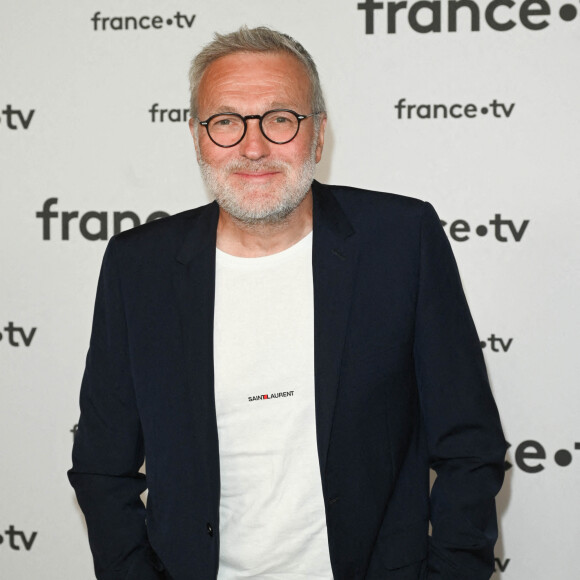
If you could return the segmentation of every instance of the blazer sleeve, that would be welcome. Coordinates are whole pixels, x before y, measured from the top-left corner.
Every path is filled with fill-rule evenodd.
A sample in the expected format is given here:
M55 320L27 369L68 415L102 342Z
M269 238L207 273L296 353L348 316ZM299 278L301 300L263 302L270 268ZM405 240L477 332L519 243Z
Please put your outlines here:
M495 498L503 482L506 445L497 409L490 389L480 343L464 294L452 250L435 211L430 204L424 203L421 224L421 238L419 286L417 303L414 354L421 409L426 428L430 463L437 474L430 498L432 532L428 561L428 580L487 580L493 572L494 557L493 550L497 535Z
M124 580L135 579L152 580L163 577L155 568L153 554L147 540L145 508L139 496L146 488L146 478L139 470L144 460L144 444L131 375L127 332L121 287L116 255L116 240L112 238L107 248L100 273L90 343L80 394L81 414L73 448L73 466L68 475L86 519L90 546L93 555L96 577L100 580Z

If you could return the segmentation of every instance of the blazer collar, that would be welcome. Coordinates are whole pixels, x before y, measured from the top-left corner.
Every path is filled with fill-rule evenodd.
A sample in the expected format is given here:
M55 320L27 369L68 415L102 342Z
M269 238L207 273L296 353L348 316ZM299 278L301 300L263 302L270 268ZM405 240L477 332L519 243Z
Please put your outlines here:
M334 239L339 247L356 232L332 193L332 187L313 181L312 185L313 195L313 228L315 232L319 232L324 235L327 231ZM215 251L217 228L219 216L219 207L216 201L198 208L192 213L190 226L185 236L184 241L176 256L177 261L182 264L186 264L199 254L205 251Z
M197 208L193 213L191 217L191 223L189 227L183 243L176 256L178 262L185 265L198 255L209 252L215 252L217 228L219 215L219 206L215 201L207 205Z
M330 186L321 184L315 180L312 184L313 196L313 229L322 233L328 232L336 241L338 247L356 232L333 195ZM186 264L199 254L205 251L215 251L217 228L219 216L219 207L216 201L196 209L191 216L191 225L188 230L183 243L176 256L177 261L182 264Z

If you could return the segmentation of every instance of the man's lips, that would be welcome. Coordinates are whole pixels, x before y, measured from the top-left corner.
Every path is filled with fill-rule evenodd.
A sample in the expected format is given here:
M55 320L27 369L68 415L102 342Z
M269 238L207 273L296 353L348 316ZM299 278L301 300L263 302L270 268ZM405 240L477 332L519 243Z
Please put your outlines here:
M279 173L278 171L263 171L257 172L235 171L234 175L243 179L255 179L253 180L267 179Z

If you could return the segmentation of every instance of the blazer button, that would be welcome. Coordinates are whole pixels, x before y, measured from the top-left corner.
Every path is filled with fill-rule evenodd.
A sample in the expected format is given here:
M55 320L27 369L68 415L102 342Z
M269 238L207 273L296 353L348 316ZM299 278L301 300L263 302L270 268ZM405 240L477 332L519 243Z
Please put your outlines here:
M207 532L210 537L213 537L213 528L212 526L208 521L207 526Z

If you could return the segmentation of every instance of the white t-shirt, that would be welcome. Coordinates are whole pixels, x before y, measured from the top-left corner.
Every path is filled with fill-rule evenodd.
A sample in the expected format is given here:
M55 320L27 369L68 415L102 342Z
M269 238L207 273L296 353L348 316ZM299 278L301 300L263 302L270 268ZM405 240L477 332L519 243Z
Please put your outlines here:
M281 253L259 258L238 258L217 250L214 331L215 390L221 471L219 580L254 578L262 580L328 580L333 578L330 563L325 515L316 441L314 382L313 286L312 277L312 233Z

